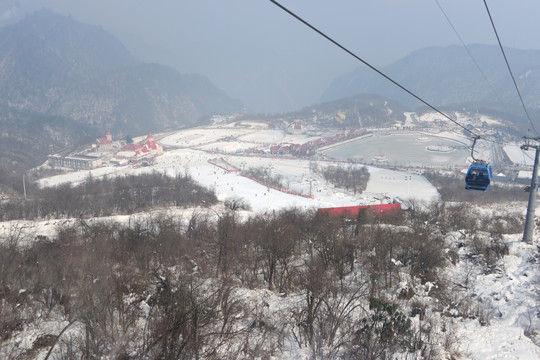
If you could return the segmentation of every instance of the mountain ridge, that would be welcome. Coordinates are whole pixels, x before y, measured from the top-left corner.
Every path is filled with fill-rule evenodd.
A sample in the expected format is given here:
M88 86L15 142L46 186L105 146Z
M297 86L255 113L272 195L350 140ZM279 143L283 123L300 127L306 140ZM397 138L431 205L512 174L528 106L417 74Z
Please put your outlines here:
M26 110L70 118L78 122L91 125L102 131L112 129L121 134L132 133L142 133L194 125L204 116L219 112L233 112L241 109L241 103L215 87L210 80L200 75L183 75L163 65L143 63L134 58L118 39L101 28L81 23L71 18L56 14L48 10L40 10L17 23L0 30L0 97L5 105L21 110Z
M465 47L456 45L441 47L429 47L420 49L391 64L380 68L382 72L426 101L435 105L447 105L464 103L493 104L512 106L519 104L519 99L500 50L497 46L475 44ZM334 80L321 96L320 101L327 101L362 93L373 93L382 95L413 108L423 106L417 100L378 74L366 68L359 67L351 72L342 75ZM540 50L505 49L509 61L526 106L535 109L540 108ZM467 48L475 60L468 55ZM483 71L478 70L476 63Z
M135 58L118 39L100 27L84 24L73 19L45 9L27 16L19 22L0 29L0 148L3 154L0 164L0 182L16 188L20 177L25 171L43 163L49 153L91 142L98 136L110 131L118 138L197 125L206 115L239 111L242 104L214 86L209 79L201 75L185 75L163 65L143 63Z

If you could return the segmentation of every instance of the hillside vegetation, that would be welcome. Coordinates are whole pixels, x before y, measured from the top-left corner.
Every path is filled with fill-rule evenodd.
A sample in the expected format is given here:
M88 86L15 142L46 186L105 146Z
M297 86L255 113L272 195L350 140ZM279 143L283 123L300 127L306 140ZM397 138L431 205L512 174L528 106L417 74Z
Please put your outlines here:
M95 179L90 178L82 184L73 187L70 183L48 188L39 188L34 184L29 184L28 191L31 194L28 199L11 199L0 203L1 216L0 221L21 220L56 219L77 217L85 218L134 213L157 208L168 207L187 207L203 203L207 205L215 204L217 200L214 193L194 183L190 177L179 175L174 178L169 177L160 173L142 174L144 175Z
M260 215L241 220L235 211L212 214L195 213L187 217L166 215L149 217L126 226L116 223L88 222L82 218L75 224L58 228L55 238L41 237L30 242L30 246L20 247L22 233L15 228L0 250L0 293L3 315L0 319L1 353L4 358L31 358L50 351L58 358L216 359L289 358L299 356L322 359L458 358L466 353L454 328L461 319L474 319L483 325L488 325L495 311L474 292L472 276L469 284L456 278L457 268L469 268L472 272L497 273L508 250L503 234L519 232L523 222L511 213L479 216L469 207L418 206L414 204L405 216L380 223L361 216L352 222L291 209L268 216ZM44 322L52 322L54 326L38 331L35 327ZM23 336L26 346L16 346Z

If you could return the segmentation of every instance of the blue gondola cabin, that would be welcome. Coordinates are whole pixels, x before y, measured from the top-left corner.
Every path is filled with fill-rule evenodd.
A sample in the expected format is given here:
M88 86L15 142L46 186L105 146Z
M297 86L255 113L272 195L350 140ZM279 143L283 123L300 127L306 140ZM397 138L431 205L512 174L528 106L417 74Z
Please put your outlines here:
M490 185L491 177L491 166L487 164L480 164L476 163L471 165L468 170L466 176L465 181L466 183L465 188L468 190L486 191Z

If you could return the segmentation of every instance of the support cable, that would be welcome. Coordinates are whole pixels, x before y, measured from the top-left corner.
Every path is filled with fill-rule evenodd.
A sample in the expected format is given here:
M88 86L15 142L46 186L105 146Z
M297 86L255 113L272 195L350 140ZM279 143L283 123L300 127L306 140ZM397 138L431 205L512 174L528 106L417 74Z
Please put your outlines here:
M503 101L486 75L483 71L481 67L472 54L470 50L454 26L450 19L447 15L445 11L440 4L438 0L435 1L452 29L465 49L475 65L497 98L500 104L505 108L506 108ZM506 112L510 113L507 109Z
M536 136L539 136L533 124L526 107L523 100L521 93L518 87L505 52L503 47L492 17L486 0L484 0L485 7L493 28L495 34L501 51L514 84L516 90L530 125Z
M290 10L274 0L269 0L275 5L326 39L377 73L410 95L458 126L475 137L478 137L478 135L455 120L411 91L369 63L323 32Z

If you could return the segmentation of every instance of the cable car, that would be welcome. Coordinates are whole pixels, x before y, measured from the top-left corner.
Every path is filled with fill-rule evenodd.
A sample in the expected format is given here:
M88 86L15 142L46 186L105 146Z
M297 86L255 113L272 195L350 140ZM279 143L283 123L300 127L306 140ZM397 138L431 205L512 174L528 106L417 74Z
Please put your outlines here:
M491 179L491 165L488 164L482 161L475 161L470 166L467 172L465 179L466 184L465 187L468 190L486 191L490 185Z
M471 157L473 161L468 170L465 179L465 188L468 190L486 191L488 188L491 181L491 165L482 160L476 159L474 156L474 147L477 141L480 137L475 135L471 150Z

